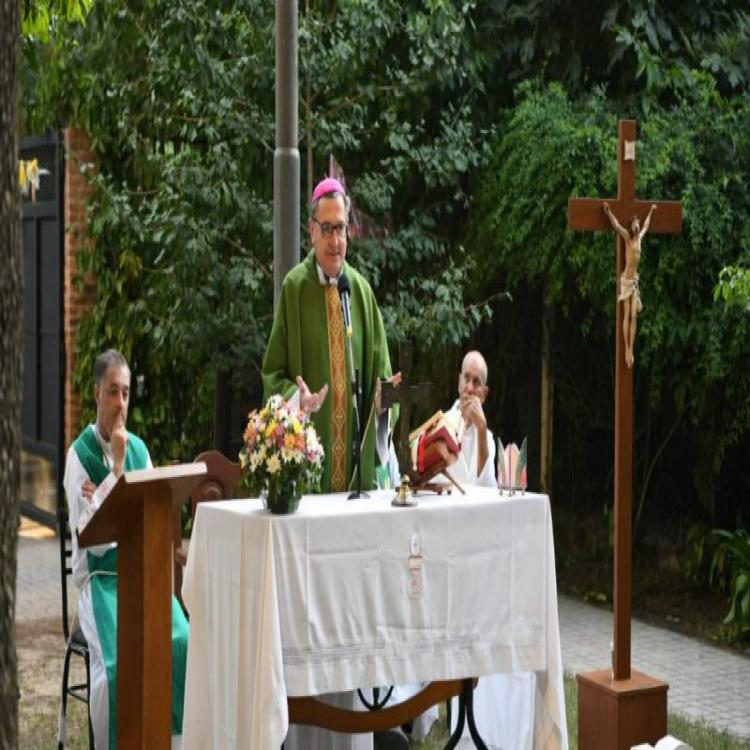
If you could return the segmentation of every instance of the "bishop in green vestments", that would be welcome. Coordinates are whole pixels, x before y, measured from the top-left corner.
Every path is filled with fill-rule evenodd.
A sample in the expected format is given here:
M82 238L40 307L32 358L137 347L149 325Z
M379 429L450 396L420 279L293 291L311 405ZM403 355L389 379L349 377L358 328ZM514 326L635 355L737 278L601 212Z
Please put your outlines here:
M308 227L313 248L304 260L292 269L284 280L262 368L264 400L279 392L287 401L298 396L300 407L310 412L325 451L325 460L322 487L323 492L344 491L355 486L357 481L352 449L356 428L352 404L352 391L341 302L337 287L339 276L344 272L348 278L351 292L352 341L354 365L359 371L363 406L361 414L364 427L361 460L363 489L372 489L380 479L381 487L387 474L389 418L387 413L378 415L376 407L376 380L391 378L391 368L383 321L371 288L365 279L346 262L349 199L339 181L329 178L320 183L314 190Z

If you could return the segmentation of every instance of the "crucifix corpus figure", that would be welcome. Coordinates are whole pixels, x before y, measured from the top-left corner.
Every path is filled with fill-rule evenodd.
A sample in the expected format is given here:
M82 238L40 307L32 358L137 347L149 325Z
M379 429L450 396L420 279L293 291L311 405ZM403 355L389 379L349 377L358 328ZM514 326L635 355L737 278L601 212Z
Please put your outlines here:
M628 368L632 368L634 361L634 344L636 329L637 313L641 311L643 307L639 289L639 281L638 266L641 254L641 242L648 230L652 215L657 208L656 204L652 204L641 229L638 215L631 217L627 230L620 224L610 208L609 203L605 201L603 205L603 209L613 227L622 238L625 245L625 268L620 277L620 291L617 299L623 303L623 332L625 351L625 360Z

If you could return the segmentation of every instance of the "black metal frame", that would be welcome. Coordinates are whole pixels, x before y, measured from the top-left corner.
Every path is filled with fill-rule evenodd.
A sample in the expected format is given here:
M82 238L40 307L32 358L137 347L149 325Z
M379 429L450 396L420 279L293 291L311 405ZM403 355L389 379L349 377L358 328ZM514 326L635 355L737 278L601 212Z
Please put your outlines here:
M464 679L464 685L462 693L459 695L457 724L455 732L451 735L448 742L445 747L445 750L453 750L457 745L461 738L464 728L464 722L468 720L469 732L477 750L488 750L486 745L479 734L475 722L473 708L473 692L474 688L472 678ZM451 714L449 700L447 713L448 729L450 731Z
M60 543L60 549L63 633L66 643L66 650L63 667L61 697L61 720L64 726L66 716L68 695L87 704L89 743L90 750L94 750L95 746L90 711L90 661L88 644L80 626L71 635L69 626L68 613L67 579L72 573L71 561L72 551L69 545L70 535L67 512L63 503L58 512L58 532ZM68 685L70 660L73 653L84 660L86 672L86 682L72 685ZM63 750L65 737L60 735L58 742L58 750Z

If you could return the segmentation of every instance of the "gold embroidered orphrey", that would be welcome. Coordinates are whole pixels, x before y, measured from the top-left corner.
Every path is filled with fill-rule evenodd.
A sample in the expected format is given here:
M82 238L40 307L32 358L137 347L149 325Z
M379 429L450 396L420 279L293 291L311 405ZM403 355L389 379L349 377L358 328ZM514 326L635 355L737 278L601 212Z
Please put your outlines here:
M331 377L332 405L332 465L331 488L334 492L344 491L346 487L347 439L347 389L345 355L343 332L343 315L338 292L335 286L326 285L327 326Z

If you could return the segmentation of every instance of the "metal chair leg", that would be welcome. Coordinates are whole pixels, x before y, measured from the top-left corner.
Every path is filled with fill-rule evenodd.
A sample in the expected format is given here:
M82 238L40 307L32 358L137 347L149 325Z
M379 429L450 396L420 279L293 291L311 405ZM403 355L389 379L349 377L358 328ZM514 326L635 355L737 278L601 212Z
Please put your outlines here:
M87 704L86 702L89 737L89 750L95 750L95 746L93 728L91 719L90 700L91 679L90 678L90 659L88 650L87 650L84 657L86 673L87 697Z
M62 688L60 714L59 718L58 741L58 750L63 750L66 738L66 716L67 708L68 686L70 659L72 654L72 650L68 644L64 660L62 680Z

